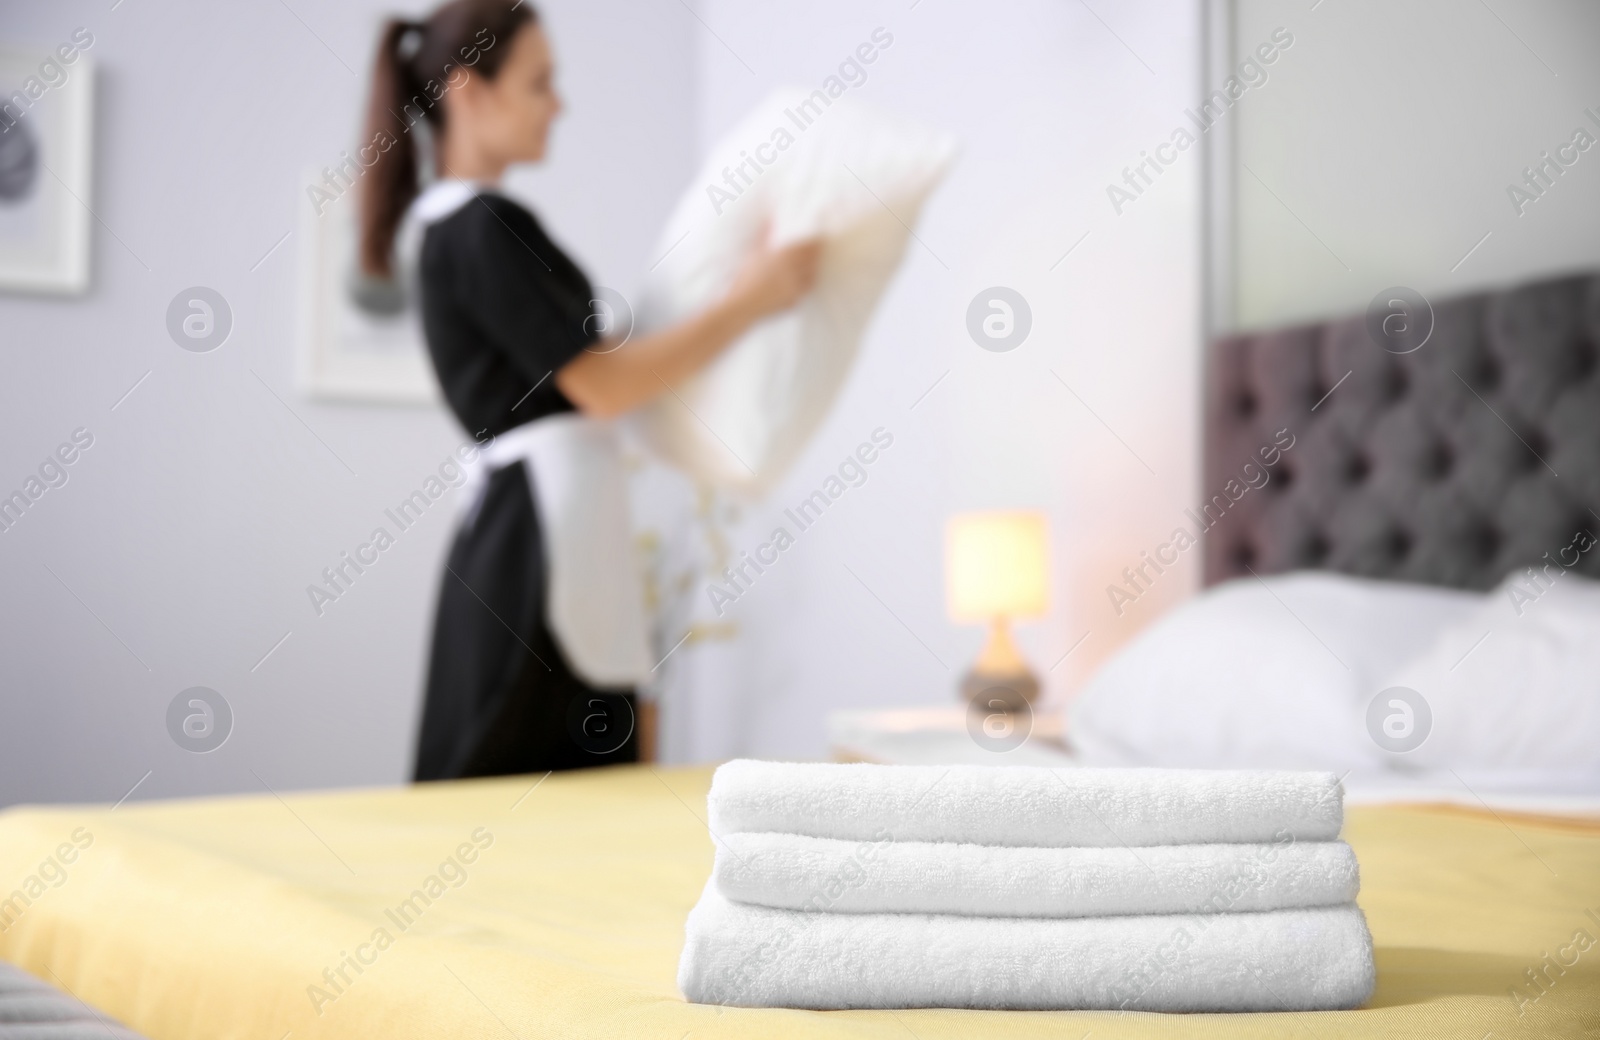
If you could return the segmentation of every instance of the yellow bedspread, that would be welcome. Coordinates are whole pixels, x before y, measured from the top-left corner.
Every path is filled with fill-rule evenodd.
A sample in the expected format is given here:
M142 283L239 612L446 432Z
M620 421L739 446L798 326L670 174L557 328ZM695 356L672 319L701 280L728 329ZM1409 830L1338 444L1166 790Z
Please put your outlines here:
M1361 897L1377 946L1378 988L1368 1009L1343 1013L1177 1016L1124 1013L1006 1013L939 1010L825 1013L704 1007L683 1003L673 982L685 918L709 873L713 850L703 822L710 769L668 770L639 766L535 777L437 784L401 789L0 812L0 957L66 988L154 1040L396 1040L449 1037L588 1038L882 1037L906 1040L983 1036L1080 1038L1155 1037L1484 1037L1600 1035L1600 828L1435 808L1353 808L1345 830L1363 868Z

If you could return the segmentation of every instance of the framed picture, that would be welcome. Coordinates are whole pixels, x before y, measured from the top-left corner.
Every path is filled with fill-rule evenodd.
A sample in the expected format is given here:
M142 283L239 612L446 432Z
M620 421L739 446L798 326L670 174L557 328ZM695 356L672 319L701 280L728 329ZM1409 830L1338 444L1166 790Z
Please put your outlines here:
M90 275L91 173L93 70L89 58L71 45L64 45L55 52L0 48L0 291L80 295L88 289Z
M417 304L401 287L375 295L357 279L358 185L351 185L331 200L321 189L314 205L303 190L300 199L300 328L297 371L301 391L317 399L430 406L441 398L422 334ZM307 173L303 184L325 185L324 175Z

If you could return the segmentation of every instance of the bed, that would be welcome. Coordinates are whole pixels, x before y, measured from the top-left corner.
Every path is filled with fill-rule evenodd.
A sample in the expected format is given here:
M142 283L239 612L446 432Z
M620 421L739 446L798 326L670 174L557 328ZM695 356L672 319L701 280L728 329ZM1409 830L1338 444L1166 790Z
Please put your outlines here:
M0 818L0 876L21 877L80 827L94 838L65 875L0 935L0 953L156 1040L475 1037L915 1037L996 1036L1095 1038L1168 1036L1447 1037L1586 1035L1600 1026L1600 950L1580 957L1540 993L1528 980L1547 955L1573 960L1573 932L1600 933L1600 826L1419 807L1355 807L1346 832L1363 865L1362 900L1377 944L1380 985L1368 1009L1344 1013L1231 1016L930 1011L821 1013L690 1006L675 993L674 974L684 919L711 868L712 850L703 822L710 770L632 766L565 774L329 794L246 797L88 808L12 810ZM394 940L381 950L372 937L381 929Z
M628 766L574 773L323 794L284 794L100 807L15 808L0 814L0 878L21 885L0 904L0 956L154 1040L465 1037L957 1037L1449 1037L1600 1035L1600 820L1486 805L1360 804L1349 808L1345 833L1362 863L1361 901L1377 944L1378 990L1366 1009L1336 1013L1238 1016L930 1011L820 1013L685 1004L673 982L684 920L710 870L713 850L703 821L710 770ZM1209 582L1310 568L1468 589L1488 589L1507 568L1534 559L1576 524L1600 526L1599 280L1570 278L1437 304L1432 349L1390 356L1363 342L1359 319L1214 343L1209 359L1205 485L1219 485L1281 428L1299 437L1262 490L1234 503L1203 544Z

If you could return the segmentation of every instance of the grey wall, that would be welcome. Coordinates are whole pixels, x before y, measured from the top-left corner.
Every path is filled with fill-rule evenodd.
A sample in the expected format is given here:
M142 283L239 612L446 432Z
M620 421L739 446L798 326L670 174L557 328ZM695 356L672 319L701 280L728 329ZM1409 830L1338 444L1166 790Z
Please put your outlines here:
M398 781L408 765L437 576L453 516L438 505L320 618L311 611L304 587L381 522L383 509L416 488L461 439L452 419L435 409L320 405L301 398L293 380L298 244L294 236L261 262L308 205L301 176L353 146L380 3L219 5L196 2L30 4L9 0L0 6L0 41L51 48L86 26L98 68L92 292L68 301L0 295L0 486L10 492L77 426L96 437L65 486L48 492L0 542L0 801L115 800L149 772L134 796ZM694 18L678 4L545 0L569 106L546 169L515 182L598 282L630 286L694 157ZM228 744L206 756L181 751L165 732L164 711L176 692L198 684L223 692L237 716ZM164 313L175 292L199 283L224 294L236 324L225 346L206 355L183 352L165 334Z
M1452 0L1348 0L1291 6L1269 0L1236 0L1233 40L1241 56L1284 25L1297 41L1270 69L1271 78L1230 113L1238 149L1234 180L1235 316L1239 328L1261 328L1361 311L1381 289L1400 283L1434 297L1546 274L1600 266L1600 146L1582 152L1544 197L1517 209L1506 190L1581 126L1599 141L1600 93L1600 65L1594 58L1600 35L1600 7L1586 0L1530 0L1463 3Z

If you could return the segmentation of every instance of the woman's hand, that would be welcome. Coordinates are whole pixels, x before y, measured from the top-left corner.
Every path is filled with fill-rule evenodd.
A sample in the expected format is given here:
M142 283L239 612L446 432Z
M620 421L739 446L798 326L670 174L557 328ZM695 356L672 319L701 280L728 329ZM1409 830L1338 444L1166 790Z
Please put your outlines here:
M725 298L699 314L664 330L631 340L625 349L583 352L555 373L555 383L576 407L589 416L613 417L641 405L697 371L762 318L790 308L806 295L815 282L822 243L809 240L778 248L759 246L747 259Z
M777 248L762 244L747 258L729 291L729 300L752 316L752 320L789 309L801 300L815 283L822 246L820 239L810 239Z

